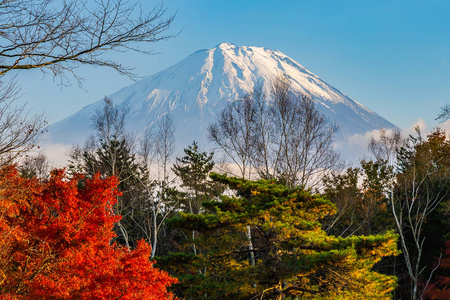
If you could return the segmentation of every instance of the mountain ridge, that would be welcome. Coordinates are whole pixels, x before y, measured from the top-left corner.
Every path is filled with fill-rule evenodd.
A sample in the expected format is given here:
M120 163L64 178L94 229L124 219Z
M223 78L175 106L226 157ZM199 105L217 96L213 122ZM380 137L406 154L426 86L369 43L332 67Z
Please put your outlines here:
M127 119L127 129L138 133L150 126L162 115L171 113L178 129L176 134L177 144L184 147L195 139L202 144L206 144L206 127L213 121L226 103L242 97L253 90L255 84L263 83L265 89L270 90L270 82L278 76L285 75L290 80L293 90L310 96L314 100L318 107L329 119L334 120L341 126L343 136L363 133L376 129L397 127L391 123L330 85L289 57L280 51L261 47L239 46L229 43L222 43L213 48L196 51L180 62L166 69L145 78L108 96L116 105L127 105L130 109ZM49 126L44 140L51 143L78 144L83 142L91 130L89 126L91 115L102 104L102 100L98 100L65 119Z

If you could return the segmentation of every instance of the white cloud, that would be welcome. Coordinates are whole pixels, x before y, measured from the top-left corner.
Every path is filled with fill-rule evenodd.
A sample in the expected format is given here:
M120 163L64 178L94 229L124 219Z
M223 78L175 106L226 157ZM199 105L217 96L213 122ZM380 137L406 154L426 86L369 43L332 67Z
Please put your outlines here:
M372 137L379 139L381 130L371 130L373 131L368 131L363 134L357 134L345 137L342 141L338 141L335 145L335 149L339 151L343 154L347 161L353 164L359 164L360 159L368 158L372 158L369 153L367 145ZM401 130L401 135L406 138L410 135L415 135L415 129L418 125L424 137L430 132L427 125L424 120L420 118L414 123L409 127ZM438 126L442 129L446 130L447 134L450 134L450 120ZM386 129L386 132L388 135L393 133L393 129Z
M438 127L445 131L447 135L447 139L448 137L450 140L450 119L445 122L439 125Z
M68 159L69 158L67 155L68 151L72 148L72 146L63 144L54 144L48 143L50 144L44 144L41 148L42 151L52 163L56 168L62 167L67 165Z

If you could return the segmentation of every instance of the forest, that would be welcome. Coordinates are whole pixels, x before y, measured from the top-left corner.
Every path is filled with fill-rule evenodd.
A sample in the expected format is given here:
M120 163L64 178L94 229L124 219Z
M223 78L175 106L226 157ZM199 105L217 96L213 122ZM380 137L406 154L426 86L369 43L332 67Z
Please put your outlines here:
M63 81L67 73L73 74L80 64L109 67L131 77L127 68L102 56L108 51L140 50L132 45L137 42L156 42L172 37L164 34L174 17L164 18L165 9L157 7L146 16L134 17L134 7L123 1L99 1L98 10L80 10L77 1L67 1L56 10L53 1L0 1L0 12L9 18L0 18L0 81L0 299L414 299L450 299L450 141L446 132L438 127L426 134L418 127L414 135L404 136L397 130L383 130L367 144L371 157L360 161L359 166L349 166L333 148L340 127L323 116L310 97L292 91L288 77L281 76L270 82L270 91L258 86L242 99L227 103L207 130L208 139L217 149L213 152L204 151L195 141L185 147L182 155L176 156L175 126L170 114L165 114L139 136L127 131L126 121L129 109L105 97L103 105L92 116L92 135L81 145L72 147L66 167L54 169L50 159L42 153L35 154L39 137L46 124L43 115L30 116L24 108L11 105L19 95L14 79L5 82L6 75L17 70L47 69ZM450 119L450 105L444 105L436 114L441 123Z
M49 159L42 154L16 159L2 167L1 250L2 269L1 294L12 299L56 298L129 299L232 299L447 299L449 294L449 222L449 203L450 142L443 130L437 129L423 137L418 127L415 135L403 138L399 132L381 131L380 138L372 138L368 146L373 156L373 160L362 160L359 167L344 168L332 144L337 128L323 117L309 98L291 93L287 81L280 79L273 83L273 94L262 97L262 91L257 89L243 100L229 103L208 131L210 140L217 145L217 151L229 156L228 160L216 161L214 152L203 152L195 141L184 149L184 156L175 157L175 129L168 114L141 138L126 132L127 107L119 107L106 97L103 106L92 117L93 134L84 145L71 148L69 164L63 169L51 170ZM266 97L274 97L272 102L260 101Z

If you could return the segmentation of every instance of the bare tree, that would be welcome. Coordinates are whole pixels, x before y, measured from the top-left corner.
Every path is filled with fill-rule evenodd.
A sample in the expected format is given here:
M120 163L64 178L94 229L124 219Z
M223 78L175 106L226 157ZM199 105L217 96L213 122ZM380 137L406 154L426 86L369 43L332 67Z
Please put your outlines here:
M167 182L169 175L170 167L169 165L173 157L175 150L175 134L176 128L172 118L169 114L165 114L157 123L157 131L155 137L155 152L160 170L160 175L162 171L162 180Z
M212 141L230 157L234 163L239 168L241 178L249 178L251 175L251 162L255 148L255 108L251 96L248 96L243 99L236 100L228 104L221 113L217 122L208 128L208 138ZM252 265L255 265L255 258L253 250L252 234L250 226L247 226L247 234L248 248L250 251L250 260Z
M0 161L3 163L9 163L22 153L26 152L36 146L36 141L47 122L42 114L31 115L24 105L16 106L15 101L19 95L20 90L15 81L12 79L8 81L0 81Z
M154 126L147 129L141 141L141 158L143 162L148 168L157 170L156 178L150 178L146 181L141 181L142 186L146 191L146 198L145 202L149 211L146 217L146 223L147 233L151 241L152 249L151 258L156 255L158 243L158 237L166 219L173 209L176 203L171 203L167 196L169 188L173 182L170 178L170 170L171 164L175 150L175 132L176 128L174 122L169 114L165 114Z
M412 299L423 299L423 294L434 271L429 269L424 262L427 258L424 250L435 242L427 238L427 223L443 201L448 201L449 193L449 169L448 153L450 149L450 143L443 132L438 129L428 135L426 139L422 138L420 128L416 127L416 135L404 140L397 130L390 134L383 130L379 139L372 138L369 144L369 149L379 161L388 162L393 172L390 180L386 185L389 190L389 202L393 218L399 237L399 241L406 270L409 280L409 295L404 295Z
M424 248L426 237L423 231L428 218L438 206L447 196L448 191L442 190L436 193L435 191L436 187L430 186L425 177L430 175L429 170L425 170L426 173L422 175L417 172L409 172L403 175L405 178L400 183L403 194L391 194L391 208L400 238L401 247L408 273L411 279L411 299L421 299L424 291L421 287L424 275L427 268L423 266L424 254ZM408 243L408 236L412 236L412 245Z
M221 113L217 122L209 127L208 133L210 139L218 145L232 160L240 169L242 178L249 177L252 165L261 178L278 178L290 186L302 185L312 187L319 183L322 175L339 164L339 156L333 149L333 142L338 129L338 125L328 122L315 106L313 100L306 96L296 94L290 90L290 81L284 77L279 77L273 82L270 100L265 94L261 85L257 85L253 92L243 99L236 100L228 104Z
M154 249L152 249L152 258L155 254L156 248L159 233L166 218L172 210L173 206L169 204L168 191L174 179L170 179L169 174L175 150L175 135L176 127L170 114L166 114L156 123L155 144L155 151L156 163L158 167L158 177L157 182L158 190L151 203L151 208L153 216L153 235Z
M393 130L392 134L389 134L386 129L382 128L380 131L380 136L376 139L373 135L369 141L368 148L369 152L374 156L376 160L381 161L386 161L389 165L393 165L396 161L398 152L400 148L405 146L406 141L401 135L400 130L396 129Z
M46 122L42 115L30 115L24 106L18 107L14 106L14 100L18 93L14 77L6 80L6 75L21 70L40 69L43 73L50 72L63 83L71 73L81 85L82 78L75 73L75 69L80 65L104 66L114 69L120 73L133 77L132 69L110 59L105 54L112 51L124 52L128 50L151 54L151 51L138 45L161 41L174 36L165 34L174 19L174 15L166 16L166 9L161 5L154 7L149 13L144 13L137 4L124 0L68 0L64 1L48 0L0 0L0 155L3 161L9 162L17 156L33 147Z
M397 177L395 189L391 196L391 202L392 210L399 234L402 251L411 283L410 299L422 299L424 291L435 269L429 270L424 264L425 256L424 249L431 241L426 241L427 235L425 229L431 216L442 202L449 200L450 164L448 158L448 154L450 150L450 142L443 131L438 129L428 135L426 140L422 139L419 129L417 129L418 137L410 137L409 142L402 150L399 156L399 165L401 173Z
M92 122L92 126L95 130L100 141L111 141L111 140L123 137L125 133L125 118L129 111L129 108L125 106L120 108L114 104L112 100L106 97L104 99L104 104L100 108L96 110L91 118Z
M42 133L44 127L47 123L43 115L42 114L30 115L25 106L15 106L14 99L0 99L0 159L2 163L10 163L19 155L35 147L38 136Z
M442 123L450 119L450 103L448 103L441 107L440 112L437 117L436 120L437 120Z
M252 159L252 164L254 165L259 176L264 179L270 179L276 176L274 172L276 168L274 167L277 163L278 158L275 153L277 152L273 147L273 142L275 137L274 133L272 120L269 111L270 107L265 93L262 84L258 83L255 87L253 93L249 96L252 100L254 109L254 119L253 117L254 124L253 128L254 132L255 154Z
M217 122L209 126L208 131L208 138L216 144L220 149L224 151L227 155L238 167L242 178L246 178L250 177L251 160L254 153L255 143L255 123L254 119L255 115L255 108L253 104L252 98L248 96L243 99L238 99L229 103L221 112Z
M154 140L155 140L153 127L148 127L144 132L139 140L139 157L142 161L142 163L150 167L154 160L155 146Z
M98 0L94 1L76 0L59 1L51 0L1 0L0 5L0 76L14 70L25 70L38 68L44 71L49 71L63 79L67 71L79 79L73 70L80 64L111 67L122 74L131 75L129 68L105 57L105 52L131 50L146 53L152 52L142 48L136 44L159 42L172 36L163 34L169 27L175 16L165 17L166 10L161 6L157 6L147 14L143 13L138 4L120 0Z
M282 77L276 79L273 85L273 102L270 108L271 117L274 128L274 143L276 146L276 159L273 165L278 177L284 179L289 186L294 186L301 185L311 187L316 186L320 181L322 175L338 165L339 160L339 156L333 149L333 142L339 127L334 123L329 122L320 112L315 106L314 101L309 97L305 95L298 95L290 90L290 84L288 78Z
M45 180L49 178L51 168L51 164L48 159L47 155L40 153L34 156L26 156L20 163L18 169L22 176L28 178L37 178L41 180Z

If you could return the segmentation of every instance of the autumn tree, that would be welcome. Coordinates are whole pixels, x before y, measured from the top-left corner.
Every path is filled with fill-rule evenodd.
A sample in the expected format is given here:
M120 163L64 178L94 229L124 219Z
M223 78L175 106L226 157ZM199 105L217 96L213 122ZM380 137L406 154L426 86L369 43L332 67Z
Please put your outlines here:
M396 236L391 231L384 235L368 236L356 236L341 238L327 235L322 229L318 220L328 214L334 213L335 208L331 202L317 195L313 195L301 188L292 188L267 180L252 181L213 173L210 178L219 183L225 184L236 194L228 193L219 199L203 203L206 213L198 215L192 214L180 214L179 218L172 219L171 224L186 231L195 230L199 232L196 244L201 251L198 255L174 254L164 260L159 260L171 272L179 277L181 283L176 290L187 299L280 299L292 297L307 299L353 298L358 299L390 299L390 294L395 287L395 278L371 271L372 266L383 257L396 254ZM247 227L252 229L253 250L247 248ZM253 265L248 255L250 251L254 251L256 263Z
M449 142L442 130L436 129L425 137L422 136L420 129L416 127L416 134L406 139L402 138L398 132L387 133L385 130L381 132L380 138L371 140L369 148L378 160L389 164L393 172L392 180L385 183L389 191L389 201L391 215L398 233L402 254L393 268L399 279L399 287L396 292L396 297L404 299L422 299L426 288L432 279L437 267L433 261L433 257L439 257L442 252L445 240L443 236L450 230L450 223L442 221L448 219L442 212L449 203L449 173L450 167L449 158L450 153Z
M394 228L395 226L390 214L389 197L389 188L394 176L393 167L382 160L372 161L361 160L360 167L352 168L348 168L345 172L329 175L324 178L324 182L323 195L336 205L337 211L336 215L328 216L322 221L326 232L333 235L342 236L379 234L384 233Z
M174 152L174 124L170 116L166 115L156 122L154 128L150 127L145 132L139 141L126 131L126 119L128 112L128 107L115 105L112 100L105 98L104 104L96 110L92 118L93 127L95 134L86 140L84 147L74 147L70 153L71 161L70 168L76 172L80 172L93 177L98 171L103 177L116 176L119 180L119 189L121 193L113 210L124 217L116 225L115 229L121 242L130 247L139 239L144 239L152 245L152 258L154 257L158 248L159 235L165 220L173 208L173 198L168 196L171 192L170 186L173 179L169 178L171 160Z
M130 247L139 239L144 239L152 245L152 258L156 255L161 229L163 229L165 219L171 212L178 201L173 197L171 185L174 179L170 177L170 166L174 151L175 141L174 137L175 127L170 115L165 115L156 122L155 126L147 129L140 140L135 139L126 129L127 107L115 105L112 100L105 98L104 104L96 110L92 118L95 134L88 139L83 147L74 147L70 153L71 161L70 168L76 172L80 172L92 176L98 172L103 176L116 176L119 180L119 188L121 194L113 211L123 216L122 220L116 224L116 231L121 242Z
M113 176L117 177L119 181L118 187L121 193L114 208L115 213L124 217L117 223L115 229L121 242L130 247L136 241L145 237L145 229L138 226L138 220L141 216L141 212L136 208L141 207L140 201L146 200L147 192L142 183L147 181L147 172L146 167L140 164L133 150L133 140L125 129L125 118L128 112L127 107L121 107L114 104L112 100L105 98L103 105L96 110L92 118L92 124L95 134L88 139L83 147L74 147L69 154L70 158L70 162L69 169L75 173L79 172L84 174L88 177L92 177L99 173L103 178Z
M433 272L433 267L429 266L428 256L436 249L440 249L440 238L430 238L437 232L445 231L443 224L432 226L433 220L438 212L438 208L441 204L450 202L450 178L450 142L443 131L437 129L428 135L426 139L422 138L419 130L417 136L411 136L407 145L399 150L399 170L391 196L391 209L399 235L399 239L410 284L409 295L410 299L421 299L428 281Z
M435 278L427 287L424 294L425 299L441 300L450 299L450 239L445 244L445 248L443 254L438 257L435 262L437 265L438 270L437 270Z
M80 183L82 177L78 175L69 177L62 170L54 170L49 180L45 182L21 177L13 166L0 169L0 206L0 296L11 299L172 299L172 295L165 289L177 281L165 273L154 268L153 262L149 260L151 247L143 241L138 242L134 251L111 242L115 235L112 229L114 225L120 218L111 211L118 195L116 178L101 179L97 175Z

